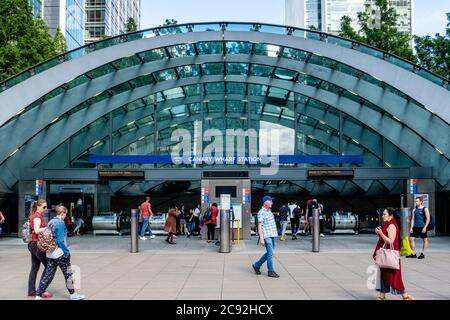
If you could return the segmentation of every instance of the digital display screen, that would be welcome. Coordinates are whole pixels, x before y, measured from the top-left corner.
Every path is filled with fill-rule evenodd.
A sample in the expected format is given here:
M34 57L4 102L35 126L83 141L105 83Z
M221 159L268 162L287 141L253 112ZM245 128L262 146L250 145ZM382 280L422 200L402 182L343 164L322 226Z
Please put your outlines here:
M143 171L98 171L98 175L99 179L112 180L144 180L145 178L145 172Z
M332 179L352 179L354 176L354 171L352 170L308 170L307 174L309 179L319 178Z
M222 194L228 194L232 197L230 198L236 198L237 196L237 187L235 186L216 186L215 191L215 197L219 199Z

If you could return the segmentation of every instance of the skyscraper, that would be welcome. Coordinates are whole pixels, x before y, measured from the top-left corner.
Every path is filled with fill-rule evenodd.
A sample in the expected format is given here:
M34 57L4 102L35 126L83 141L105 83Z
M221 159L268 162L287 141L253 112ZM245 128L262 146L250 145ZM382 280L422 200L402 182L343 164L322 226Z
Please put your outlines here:
M122 33L126 31L126 24L129 17L132 17L136 22L139 30L141 13L140 11L141 5L141 0L86 0L86 25L85 42L89 43L100 40L105 36L114 36Z
M309 28L313 27L318 30L329 33L335 34L339 33L341 20L344 15L349 17L353 20L352 25L355 29L359 28L357 21L357 13L366 10L376 17L377 13L374 7L375 0L286 0L285 4L286 16L285 21L286 25L290 25L302 28ZM413 0L389 0L390 5L394 7L398 16L397 26L400 31L413 34Z
M43 0L44 8L44 20L49 27L51 35L55 35L58 28L59 28L65 37L68 51L84 45L84 4L85 0Z
M42 0L29 0L29 4L31 8L34 18L42 18L43 14L43 11Z

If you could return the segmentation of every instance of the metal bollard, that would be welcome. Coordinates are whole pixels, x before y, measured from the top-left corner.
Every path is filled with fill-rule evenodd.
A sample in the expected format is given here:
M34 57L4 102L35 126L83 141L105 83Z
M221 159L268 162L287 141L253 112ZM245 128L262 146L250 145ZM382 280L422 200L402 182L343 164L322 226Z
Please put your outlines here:
M410 233L408 232L410 231L411 217L410 218L411 213L410 208L402 208L400 209L401 213L401 222L400 220L401 225L399 226L401 230L401 238L405 237L409 237Z
M317 209L313 209L312 222L313 233L312 246L312 252L319 252L320 248L320 236L319 232L320 232L319 210Z
M139 211L136 209L132 209L131 212L131 246L130 251L131 253L135 253L139 252L138 232L138 217Z
M222 253L228 253L231 251L230 232L230 211L228 210L221 210L220 215L220 248L219 252Z

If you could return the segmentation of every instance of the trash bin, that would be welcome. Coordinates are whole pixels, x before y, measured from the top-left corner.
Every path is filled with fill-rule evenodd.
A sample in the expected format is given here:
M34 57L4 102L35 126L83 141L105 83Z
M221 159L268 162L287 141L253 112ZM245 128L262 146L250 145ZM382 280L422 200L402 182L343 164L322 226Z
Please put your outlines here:
M219 252L222 253L229 253L231 250L230 228L230 210L221 210L220 213L220 247Z

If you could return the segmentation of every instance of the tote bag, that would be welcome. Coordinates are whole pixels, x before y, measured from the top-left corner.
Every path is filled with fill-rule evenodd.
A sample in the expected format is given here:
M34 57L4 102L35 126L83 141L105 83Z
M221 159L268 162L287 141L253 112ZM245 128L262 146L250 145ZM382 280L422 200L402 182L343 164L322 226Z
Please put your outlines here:
M392 244L391 244L389 249L386 248L386 243L384 246L377 251L376 256L375 262L377 266L381 268L399 270L400 268L400 253L398 250L394 250Z

